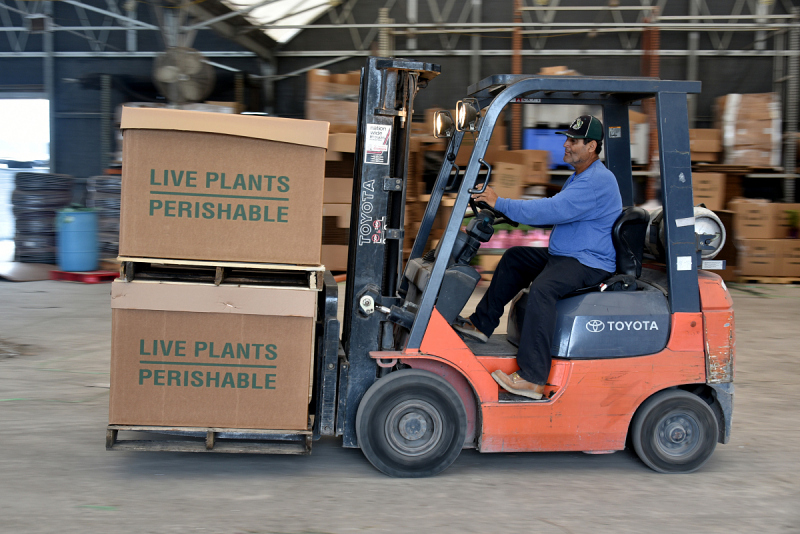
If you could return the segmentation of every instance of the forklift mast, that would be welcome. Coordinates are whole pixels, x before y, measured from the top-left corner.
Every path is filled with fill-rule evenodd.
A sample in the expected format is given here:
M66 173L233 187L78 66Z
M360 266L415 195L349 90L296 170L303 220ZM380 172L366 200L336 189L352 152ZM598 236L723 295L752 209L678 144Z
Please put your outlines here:
M345 357L339 364L338 404L335 435L343 435L344 447L356 447L355 421L358 405L365 392L376 379L378 366L369 355L370 351L394 348L393 327L384 314L374 312L398 304L397 290L402 273L405 203L408 154L414 99L418 90L441 72L438 65L394 58L369 58L361 76L352 204L342 342Z

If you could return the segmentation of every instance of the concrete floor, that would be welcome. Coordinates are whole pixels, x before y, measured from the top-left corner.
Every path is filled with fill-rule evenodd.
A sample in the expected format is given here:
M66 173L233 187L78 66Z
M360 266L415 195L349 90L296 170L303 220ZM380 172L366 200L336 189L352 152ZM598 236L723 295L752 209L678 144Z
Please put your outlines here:
M160 453L105 452L104 443L108 404L110 332L109 286L58 282L0 283L0 532L209 532L216 533L275 532L286 533L407 532L660 533L800 532L800 366L797 319L800 314L800 286L732 286L737 322L737 386L731 443L719 446L702 471L688 475L659 475L645 467L630 450L596 457L579 453L483 454L468 450L445 473L431 479L390 479L373 468L358 450L343 449L336 438L317 442L310 457Z

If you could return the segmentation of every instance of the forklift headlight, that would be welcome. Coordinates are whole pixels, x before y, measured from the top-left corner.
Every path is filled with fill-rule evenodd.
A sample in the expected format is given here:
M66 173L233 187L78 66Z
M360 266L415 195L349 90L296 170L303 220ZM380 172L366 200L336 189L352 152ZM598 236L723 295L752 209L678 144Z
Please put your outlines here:
M433 134L435 138L447 138L451 137L455 131L455 124L449 111L444 110L435 112L434 123L434 130Z
M468 98L457 102L456 111L457 117L456 126L457 130L473 132L478 131L479 127L479 116L477 99L473 98Z

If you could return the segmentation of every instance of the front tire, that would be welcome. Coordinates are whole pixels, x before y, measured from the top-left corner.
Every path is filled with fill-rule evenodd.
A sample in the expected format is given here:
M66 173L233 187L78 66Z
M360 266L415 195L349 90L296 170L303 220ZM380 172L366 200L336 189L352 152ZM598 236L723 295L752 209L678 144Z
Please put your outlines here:
M697 470L709 459L716 446L718 434L718 421L710 406L697 396L682 390L666 390L656 394L643 403L635 415L632 427L632 438L634 449L641 460L653 470L663 473L689 473Z
M465 441L467 422L466 410L456 390L444 379L428 371L405 369L387 375L372 385L361 400L356 417L356 433L359 445L367 459L381 472L393 477L423 477L438 474L452 464L459 455Z

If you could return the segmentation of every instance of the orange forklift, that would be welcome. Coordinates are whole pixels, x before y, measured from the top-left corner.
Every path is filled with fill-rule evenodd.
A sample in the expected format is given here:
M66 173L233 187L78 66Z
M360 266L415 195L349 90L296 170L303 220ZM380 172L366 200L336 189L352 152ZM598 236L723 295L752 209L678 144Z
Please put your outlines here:
M700 92L700 82L651 79L520 75L493 75L470 87L458 105L455 121L447 112L436 114L437 132L450 140L408 262L403 262L404 205L412 111L416 93L441 72L437 65L392 58L369 58L362 74L343 328L336 318L337 286L328 272L319 310L318 345L314 383L313 436L341 435L345 447L359 447L374 466L390 476L415 477L435 475L451 465L464 447L491 452L581 451L594 454L615 452L631 445L645 465L664 473L687 473L702 467L719 443L728 443L731 427L735 344L732 300L722 279L708 270L725 266L711 259L724 240L724 228L694 208L688 129L687 94ZM512 305L507 335L493 335L487 344L463 340L452 328L481 278L471 263L481 245L491 238L495 224L514 222L488 206L471 205L474 216L464 230L461 225L472 195L492 183L492 165L484 157L494 128L506 105L549 105L578 104L601 106L605 138L605 165L616 175L625 208L612 231L619 264L614 277L598 288L586 288L559 301L553 343L553 361L543 400L532 400L504 392L490 376L497 369L510 374L518 369L515 359L527 294L521 293ZM663 208L656 218L634 206L628 107L647 98L655 98L658 122L659 160ZM456 184L458 194L447 226L435 249L423 254L444 192ZM475 139L465 170L454 165L464 134Z

